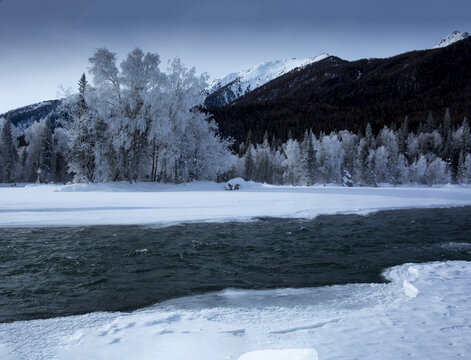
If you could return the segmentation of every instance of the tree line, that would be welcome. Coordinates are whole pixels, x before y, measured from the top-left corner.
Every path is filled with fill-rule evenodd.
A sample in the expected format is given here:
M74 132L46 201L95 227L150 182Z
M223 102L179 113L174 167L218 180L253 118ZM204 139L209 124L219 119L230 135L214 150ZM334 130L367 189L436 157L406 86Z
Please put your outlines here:
M425 123L421 124L416 131L410 131L408 126L409 122L407 116L399 129L384 126L376 136L368 123L366 129L357 133L346 130L326 134L322 132L317 136L310 130L306 130L303 138L299 141L291 136L283 143L275 138L270 140L266 132L262 143L254 144L249 133L247 140L240 145L238 159L231 175L243 177L249 180L274 184L307 185L333 183L348 186L376 186L381 183L398 184L424 184L428 185L452 183L467 184L471 183L471 135L469 121L465 118L460 126L453 126L450 113L447 108L442 121L436 122L430 113Z
M234 147L232 141L220 135L216 124L201 108L207 88L207 75L197 75L195 69L187 69L177 57L169 63L165 72L160 71L160 56L135 48L118 67L116 55L105 48L100 48L90 58L91 85L84 73L78 83L78 92L63 99L57 120L52 124L49 116L34 122L22 132L7 119L0 119L0 182L104 182L115 181L184 182L196 180L224 180L239 176L249 180L274 184L308 185L334 183L349 186L375 186L381 183L400 184L418 184L471 183L471 136L469 124L466 118L457 126L447 108L437 122L431 113L418 127L410 128L407 116L398 129L393 125L383 127L377 132L369 124L362 130L355 132L345 130L326 133L306 130L303 137L297 139L289 133L285 142L274 136L269 138L267 131L261 142L248 131L245 141Z

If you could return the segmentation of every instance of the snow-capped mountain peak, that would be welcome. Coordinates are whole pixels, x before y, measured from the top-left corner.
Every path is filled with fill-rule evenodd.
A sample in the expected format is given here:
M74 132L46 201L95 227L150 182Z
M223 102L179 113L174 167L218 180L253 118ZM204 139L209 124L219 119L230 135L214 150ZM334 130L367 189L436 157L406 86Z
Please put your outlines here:
M250 68L237 73L231 73L224 77L214 81L211 85L209 92L213 93L225 87L224 98L219 100L225 104L229 103L248 92L253 90L282 75L287 73L297 68L301 68L305 66L322 60L330 56L327 52L312 58L299 59L291 58L264 62L256 65Z
M450 45L458 41L463 40L471 36L468 32L463 32L456 30L441 40L433 47L434 49L438 48L442 48Z

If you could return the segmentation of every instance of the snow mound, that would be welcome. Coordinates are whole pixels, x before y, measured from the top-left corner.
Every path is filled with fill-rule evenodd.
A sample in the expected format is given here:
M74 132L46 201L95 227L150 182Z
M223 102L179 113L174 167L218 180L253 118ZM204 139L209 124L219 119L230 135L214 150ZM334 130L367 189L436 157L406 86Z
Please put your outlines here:
M228 190L238 190L247 182L242 178L238 177L230 180L226 182L225 189Z
M168 183L146 182L138 182L134 183L124 182L94 183L76 183L56 187L56 192L113 192L117 193L122 192L160 192L183 191L200 191L198 190L210 191L221 190L217 183L209 181L198 181L196 182L191 182L178 184Z
M467 32L463 32L456 30L441 40L432 48L435 48L433 49L446 47L458 41L464 40L465 39L469 37L471 35Z
M239 356L239 360L317 360L318 358L317 352L313 349L285 349L281 350L263 350L251 352L245 354L240 357Z

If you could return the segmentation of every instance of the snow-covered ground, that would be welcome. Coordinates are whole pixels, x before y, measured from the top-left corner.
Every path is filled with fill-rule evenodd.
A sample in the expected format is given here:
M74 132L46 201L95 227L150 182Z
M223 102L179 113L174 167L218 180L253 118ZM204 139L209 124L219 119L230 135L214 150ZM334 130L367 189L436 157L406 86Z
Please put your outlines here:
M119 224L172 224L181 222L224 221L244 221L259 217L312 218L321 214L355 213L364 214L380 210L431 207L446 207L471 205L471 187L449 186L436 188L414 187L346 188L336 186L324 187L306 187L274 186L251 183L243 183L239 191L224 191L224 184L209 182L195 182L179 185L148 183L131 184L125 183L60 185L29 185L21 187L0 186L0 226L53 226Z
M383 275L392 281L386 284L352 284L317 288L256 291L231 290L178 299L149 308L131 313L95 313L79 316L0 324L0 356L2 360L21 359L134 359L185 359L206 360L237 359L243 360L356 359L471 359L471 263L459 261L422 264L406 264L386 270Z

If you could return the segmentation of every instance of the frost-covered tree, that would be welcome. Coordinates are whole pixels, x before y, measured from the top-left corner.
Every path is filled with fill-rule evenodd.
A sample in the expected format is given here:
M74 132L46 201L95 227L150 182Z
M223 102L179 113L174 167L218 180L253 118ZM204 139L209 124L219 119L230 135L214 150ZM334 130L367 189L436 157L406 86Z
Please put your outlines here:
M379 167L377 164L377 154L375 149L371 149L368 156L367 167L367 173L366 184L373 186L377 186L377 170Z
M397 171L398 163L399 152L397 138L396 133L392 130L386 127L384 127L380 132L378 136L378 142L384 149L384 154L381 154L381 156L385 156L384 163L381 159L381 166L385 167L384 174L380 175L378 173L378 180L380 176L381 178L380 182L395 183L397 182L398 175ZM380 166L378 163L379 159L377 159L376 167ZM380 169L383 171L383 168Z
M431 161L428 165L424 175L427 185L441 184L445 184L450 182L451 177L449 172L447 168L447 163L440 158L437 157Z
M339 132L339 137L341 141L342 147L344 151L343 166L344 172L346 171L351 176L353 181L353 176L355 172L357 160L358 136L354 134L349 131L344 130Z
M117 58L115 53L110 52L107 48L99 48L89 60L91 64L90 72L93 76L95 86L104 105L109 105L101 109L105 110L108 106L112 109L117 111L121 106L121 88L119 75L119 71L116 65Z
M145 179L148 174L149 155L148 150L148 137L152 115L150 111L154 93L160 90L162 76L159 69L160 59L158 54L145 53L140 49L136 47L121 64L120 82L122 89L122 96L123 116L117 117L119 133L114 139L120 140L115 142L116 146L121 149L127 159L127 173L130 180Z
M420 156L416 161L415 160L411 166L410 174L410 178L411 182L422 184L426 184L426 179L427 161L424 155L420 155Z
M87 86L87 81L85 75L82 75L79 84L79 93L76 100L74 98L68 99L69 103L67 104L72 121L67 124L69 143L69 170L74 176L74 181L79 182L88 182L93 180L95 167L95 156L94 152L95 140L95 132L93 128L93 122L95 117L95 113L88 105L88 93L90 90Z
M402 184L408 184L410 181L409 172L410 172L407 159L406 158L403 154L399 154L397 162L397 183Z
M284 162L286 158L282 150L282 148L274 150L272 150L272 162L273 180L273 184L283 184Z
M465 184L471 184L471 154L467 154L464 161L464 164L462 176L462 183Z
M388 162L389 154L385 146L382 145L375 150L374 151L374 164L372 164L372 170L375 175L375 181L382 183L386 183L391 182L390 173L390 166ZM397 158L396 161L397 163Z
M272 182L273 173L272 170L272 159L271 149L270 145L268 141L268 135L266 131L265 133L263 143L256 146L255 165L255 173L254 180L260 182Z
M145 53L139 48L132 50L118 68L116 54L102 47L90 58L93 87L89 86L84 75L79 82L79 94L68 99L69 109L72 119L68 126L70 147L69 158L69 168L75 175L75 181L159 181L180 182L204 179L213 179L232 168L235 159L228 149L232 142L219 136L217 125L198 108L204 102L207 75L197 75L195 68L187 69L178 57L169 63L166 73L162 73L159 68L160 60L157 54Z
M418 138L414 133L410 133L407 138L407 146L406 155L410 163L411 163L417 159L417 158L420 154L420 146Z
M336 133L330 133L332 134L323 136L320 140L319 147L317 153L317 161L319 168L319 172L321 180L324 184L329 182L340 183L342 178L342 166L344 155L344 151L340 141Z
M286 158L283 164L284 168L283 178L283 182L287 184L296 185L300 183L302 173L301 154L301 150L298 141L295 139L289 139L285 144L283 149L285 154Z
M228 149L230 141L222 139L217 133L217 125L196 108L204 101L207 76L206 73L197 77L195 68L190 69L186 68L178 57L169 63L166 74L164 92L161 97L161 106L158 112L161 117L153 117L159 122L152 127L152 131L158 135L159 160L158 171L163 179L176 182L189 181L204 178L214 179L217 175L229 170L235 161ZM206 174L197 169L205 169ZM189 146L193 149L188 151Z

